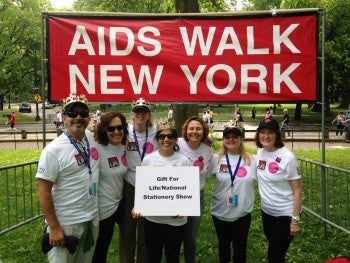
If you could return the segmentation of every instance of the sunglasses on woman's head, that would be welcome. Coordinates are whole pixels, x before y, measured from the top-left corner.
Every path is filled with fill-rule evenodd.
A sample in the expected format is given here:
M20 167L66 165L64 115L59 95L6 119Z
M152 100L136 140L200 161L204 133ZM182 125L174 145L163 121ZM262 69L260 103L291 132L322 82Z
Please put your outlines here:
M81 116L79 117L86 118L89 116L89 112L87 111L69 111L64 114L66 115L70 118L75 118L79 115Z
M124 126L122 125L117 125L115 126L111 126L107 127L107 131L110 132L114 132L117 128L118 131L122 131L124 128Z
M168 134L160 134L156 137L158 138L156 139L163 140L167 137L169 139L175 139L176 137L176 135L172 133Z

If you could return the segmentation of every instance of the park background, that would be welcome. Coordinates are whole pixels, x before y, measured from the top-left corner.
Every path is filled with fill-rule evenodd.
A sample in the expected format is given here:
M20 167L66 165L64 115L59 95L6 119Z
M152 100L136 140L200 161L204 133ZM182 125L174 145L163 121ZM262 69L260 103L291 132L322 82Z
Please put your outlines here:
M342 255L349 255L350 236L332 227L327 227L327 237L324 236L323 223L311 215L304 213L302 217L302 233L292 243L287 255L287 262L316 262L323 262L327 259ZM4 262L47 262L46 256L41 253L40 247L43 225L43 218L27 224L0 236L0 259ZM205 263L218 262L217 241L215 232L210 213L211 192L214 186L214 179L210 178L205 188L205 208L198 238L198 246L197 261ZM256 191L257 196L252 217L253 218L248 241L248 262L267 262L266 256L267 244L263 232L260 214L258 192ZM256 123L263 119L263 114L268 104L226 105L220 105L212 104L211 106L216 114L215 121L226 121L230 119L236 106L242 107L244 121L251 123L250 110L254 105L258 111ZM32 161L37 161L40 155L41 149L35 149L37 143L33 143L33 149L5 150L0 151L0 167ZM326 156L327 164L349 170L350 166L350 147L343 147L339 149L326 149ZM312 111L304 104L302 121L291 121L300 126L304 126L320 123L320 113ZM321 153L319 149L310 149L305 141L305 148L293 151L300 158L305 158L317 162L321 162ZM118 226L116 225L112 243L109 251L108 262L113 263L118 262ZM165 120L169 104L157 104L152 107L157 111L154 121L159 122ZM123 111L129 120L131 104L113 104L106 106L102 106L105 112L113 109ZM15 111L20 122L33 122L36 114L18 113L16 106L10 110ZM293 112L292 105L283 104L276 107L275 118L281 122L283 108L288 108ZM213 148L216 153L221 142L220 138L214 140ZM90 104L91 111L101 107L101 105ZM256 147L248 146L249 152L256 153ZM198 108L203 109L207 104L200 104ZM203 113L199 111L199 116Z
M43 10L55 11L48 0L19 0L15 1L1 0L0 4L2 12L0 12L1 24L0 37L1 41L0 50L0 109L4 109L3 114L13 110L5 108L8 103L25 101L34 102L34 96L38 91L41 84L41 62L40 58L41 24L41 14ZM325 44L326 66L325 71L326 91L326 125L330 125L330 121L338 110L345 111L350 101L350 63L349 59L350 41L350 2L346 0L304 0L300 1L288 0L272 0L268 1L256 0L248 0L243 3L241 12L248 11L269 10L282 8L289 9L315 7L325 8L326 12ZM215 0L155 0L151 1L141 0L118 1L76 0L72 8L65 11L157 13L184 12L218 12L237 11L235 1ZM331 228L328 229L327 239L323 238L323 223L316 219L305 215L302 219L303 223L303 234L294 241L288 252L287 262L324 262L326 259L340 255L349 254L350 241L349 236ZM5 262L46 262L46 257L40 253L40 242L42 227L42 220L38 220L0 237L0 258ZM198 262L217 262L217 247L216 238L208 211L213 180L209 180L206 190L206 208L201 227L198 245ZM253 223L250 231L248 253L248 262L266 262L266 241L263 237L257 200L253 216ZM24 150L11 151L4 150L0 151L1 166L37 160L40 154L40 150ZM327 164L349 169L349 149L333 149L326 151ZM320 110L319 105L316 101L295 117L298 125L321 124L320 112L306 111L313 108ZM306 146L304 150L296 150L295 155L317 161L321 159L319 150L308 150ZM115 234L111 248L109 262L118 262L117 238ZM229 117L233 111L233 105L229 105L229 111L220 112L221 108L217 104L212 106L218 120L220 115ZM295 119L293 113L298 104L282 105L289 109L291 120ZM33 121L32 116L18 114L18 121ZM243 105L239 105L243 110L245 121L249 118L250 105L245 109ZM125 113L130 111L129 105L116 105L117 109L125 109ZM318 91L318 103L322 95ZM157 112L162 119L159 106ZM254 152L255 148L249 149Z

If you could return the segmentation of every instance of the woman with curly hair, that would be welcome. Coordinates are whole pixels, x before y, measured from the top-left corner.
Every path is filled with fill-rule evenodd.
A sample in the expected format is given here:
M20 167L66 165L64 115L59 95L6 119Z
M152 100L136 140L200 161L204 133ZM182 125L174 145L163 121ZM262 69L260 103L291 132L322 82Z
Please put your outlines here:
M99 227L99 233L94 254L93 262L106 262L108 250L113 234L115 223L119 222L118 218L123 205L122 199L123 197L123 179L127 172L126 149L126 141L128 134L128 127L125 116L121 113L117 112L108 112L101 117L101 121L97 126L95 135L95 139L98 143L98 149L100 158L99 171L98 196L99 214L100 218Z

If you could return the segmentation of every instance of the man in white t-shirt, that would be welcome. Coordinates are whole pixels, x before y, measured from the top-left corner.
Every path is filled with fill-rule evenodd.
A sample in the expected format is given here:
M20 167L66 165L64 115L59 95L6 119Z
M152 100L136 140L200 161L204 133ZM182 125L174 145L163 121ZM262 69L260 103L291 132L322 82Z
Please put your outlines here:
M57 111L56 114L56 126L57 130L58 128L62 128L62 113L59 111Z
M89 110L85 96L70 95L66 100L63 112L63 121L67 130L45 147L40 157L36 177L38 181L38 198L47 226L45 231L46 238L43 247L43 252L48 254L48 262L91 262L98 234L98 207L97 196L98 174L99 157L96 144L91 133L85 130L89 122Z

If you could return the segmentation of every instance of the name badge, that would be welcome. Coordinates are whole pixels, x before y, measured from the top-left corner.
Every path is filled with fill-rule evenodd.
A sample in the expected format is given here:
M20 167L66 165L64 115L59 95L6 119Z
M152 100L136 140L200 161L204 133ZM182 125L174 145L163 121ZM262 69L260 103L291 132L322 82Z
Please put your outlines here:
M238 205L239 200L239 196L236 194L228 194L227 197L227 205L233 207L237 207Z

